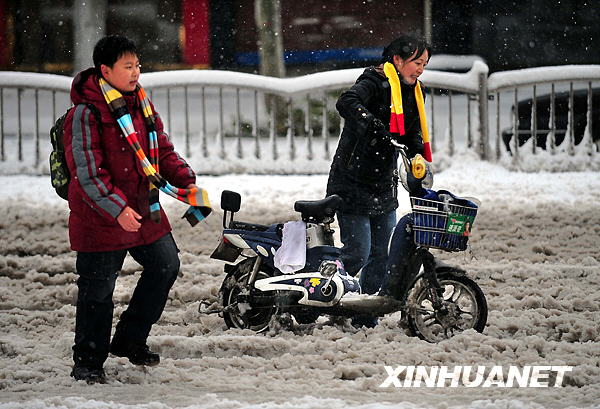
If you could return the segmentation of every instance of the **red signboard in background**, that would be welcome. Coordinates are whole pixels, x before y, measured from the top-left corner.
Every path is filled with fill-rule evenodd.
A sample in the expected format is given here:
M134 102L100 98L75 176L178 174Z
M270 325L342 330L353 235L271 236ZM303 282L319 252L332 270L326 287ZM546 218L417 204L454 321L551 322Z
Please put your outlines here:
M184 42L183 56L184 62L197 68L208 68L210 65L210 37L209 14L209 0L183 0L183 6Z

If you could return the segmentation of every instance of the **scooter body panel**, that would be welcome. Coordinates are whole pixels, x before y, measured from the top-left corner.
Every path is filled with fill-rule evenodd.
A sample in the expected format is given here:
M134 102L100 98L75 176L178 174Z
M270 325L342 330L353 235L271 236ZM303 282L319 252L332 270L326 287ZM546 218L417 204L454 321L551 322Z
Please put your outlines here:
M251 231L240 229L224 229L223 233L223 237L227 240L234 246L240 249L252 249L258 256L262 258L264 263L273 268L274 268L274 255L281 245L281 238L278 233L278 224L270 225L267 231Z
M345 275L336 273L331 279L324 277L318 272L307 272L303 273L290 274L262 279L255 282L255 288L261 291L293 291L301 293L302 297L297 304L318 307L331 307L337 304L344 295L351 292L360 293L360 287L357 280L352 277Z

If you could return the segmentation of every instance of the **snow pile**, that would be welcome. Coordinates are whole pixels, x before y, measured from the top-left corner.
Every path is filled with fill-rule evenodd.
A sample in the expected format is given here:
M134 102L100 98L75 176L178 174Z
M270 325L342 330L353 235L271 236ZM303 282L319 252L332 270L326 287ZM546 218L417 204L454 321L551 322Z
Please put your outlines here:
M499 162L511 170L520 170L526 172L536 172L540 171L553 172L562 172L566 170L573 171L596 171L600 170L600 156L597 145L590 143L590 136L586 129L584 137L579 145L574 146L572 154L569 153L565 141L561 146L557 147L555 153L552 153L550 149L545 149L537 148L535 155L531 154L533 141L532 139L528 140L525 144L519 147L519 153L517 158L507 154L504 155Z
M1 176L2 189L0 231L0 341L0 409L48 408L135 409L190 408L350 408L354 409L479 408L593 408L600 402L600 258L597 245L600 232L600 180L596 172L544 173L520 173L465 157L460 164L447 165L436 176L435 187L478 198L483 202L474 226L469 252L439 255L445 262L461 264L482 287L489 303L488 325L482 334L470 331L438 344L429 344L406 335L398 326L398 316L385 317L376 329L354 330L346 320L322 318L315 325L276 325L265 336L239 330L225 330L222 319L215 315L203 316L197 312L201 300L215 302L223 276L223 263L209 258L220 234L221 214L217 201L224 188L242 193L242 208L235 219L264 224L299 219L293 210L294 200L323 198L327 176L255 176L243 175L200 177L198 183L209 191L216 213L193 229L179 218L186 207L163 198L181 254L182 269L161 319L150 334L149 345L161 353L162 363L156 368L136 368L125 359L110 357L105 364L109 384L89 386L70 378L76 292L74 265L75 255L67 249L67 204L53 194L47 176ZM383 365L487 365L570 365L574 370L566 374L563 388L379 388L387 376ZM128 257L115 291L115 319L125 309L138 275L139 266ZM408 210L408 196L402 195L400 213ZM36 203L31 203L31 191L36 193Z

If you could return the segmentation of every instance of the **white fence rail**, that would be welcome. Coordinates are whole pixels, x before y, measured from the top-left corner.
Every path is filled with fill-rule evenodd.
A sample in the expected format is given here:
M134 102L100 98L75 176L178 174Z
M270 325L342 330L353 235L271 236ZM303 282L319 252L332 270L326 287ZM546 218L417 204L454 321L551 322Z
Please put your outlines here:
M140 79L161 115L167 131L199 172L204 173L246 172L309 173L327 172L342 124L334 106L339 93L354 83L363 69L350 69L325 72L292 78L276 78L226 71L193 70L146 73ZM560 141L572 153L576 144L583 143L591 156L598 152L597 128L593 100L595 84L600 81L600 66L579 66L551 67L496 73L488 77L488 67L477 60L468 73L451 73L428 70L421 77L428 90L426 105L433 149L451 156L460 148L475 149L482 159L499 159L510 150L513 163L517 163L525 150L527 135L537 135L530 151L535 153L543 148L555 153ZM49 149L48 132L55 118L63 113L69 105L70 77L34 73L0 72L0 172L46 172ZM546 87L551 98L549 123L541 124L536 121L544 107L538 108L536 99ZM580 126L571 126L580 115L581 106L577 104L580 92L585 92L585 135L579 139ZM565 95L560 91L566 88L569 103L565 110L556 101ZM524 114L529 115L531 125L524 130ZM570 117L563 130L560 115ZM495 132L489 132L489 123L495 124ZM518 98L530 99L529 107ZM490 141L490 134L495 134L495 143ZM560 135L568 135L564 143Z
M542 149L556 155L560 145L570 155L574 155L576 146L580 146L590 156L597 155L600 139L600 65L569 65L567 66L545 67L493 73L488 80L488 93L494 98L496 107L496 142L495 146L496 158L500 158L505 150L511 151L513 163L519 163L524 150L527 146L533 155ZM510 124L503 132L501 128L501 107L503 98L507 98L510 103Z

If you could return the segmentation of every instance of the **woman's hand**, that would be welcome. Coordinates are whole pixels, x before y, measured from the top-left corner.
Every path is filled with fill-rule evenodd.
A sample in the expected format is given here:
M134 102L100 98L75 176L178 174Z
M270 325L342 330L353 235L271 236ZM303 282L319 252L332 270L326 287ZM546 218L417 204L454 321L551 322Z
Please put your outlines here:
M389 132L385 124L378 118L374 118L370 124L370 128L375 136L381 141L390 142L395 140L394 136Z
M130 207L126 206L122 211L117 218L119 224L125 231L130 232L137 232L142 225L137 221L143 218L134 210Z

